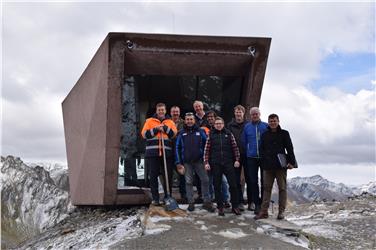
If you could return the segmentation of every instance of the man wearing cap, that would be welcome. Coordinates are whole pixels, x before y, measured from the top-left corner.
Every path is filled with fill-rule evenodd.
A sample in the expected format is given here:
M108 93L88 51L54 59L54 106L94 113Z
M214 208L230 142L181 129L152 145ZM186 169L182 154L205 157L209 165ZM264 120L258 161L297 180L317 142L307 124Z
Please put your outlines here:
M185 177L187 197L189 205L188 207L188 211L194 211L195 208L193 196L193 174L196 173L200 179L203 198L204 201L203 208L210 212L214 212L215 210L209 196L209 179L203 165L203 154L206 141L206 135L204 130L198 127L195 123L195 117L193 113L186 113L185 118L185 124L183 129L179 131L176 141L175 163L179 169L184 168L185 170L184 176Z

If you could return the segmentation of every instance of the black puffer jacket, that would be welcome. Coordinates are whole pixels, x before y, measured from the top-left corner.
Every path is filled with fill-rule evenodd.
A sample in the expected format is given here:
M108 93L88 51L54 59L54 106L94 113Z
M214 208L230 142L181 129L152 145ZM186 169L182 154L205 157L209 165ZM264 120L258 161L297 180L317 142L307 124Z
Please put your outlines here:
M294 166L296 162L292 142L288 131L282 129L279 125L276 132L272 132L270 128L264 133L262 134L261 139L260 151L261 161L261 165L262 169L266 170L273 169L281 169L281 166L278 160L277 154L282 153L286 154L287 150L287 163L293 164Z
M211 165L232 165L235 161L239 161L240 155L239 150L236 144L235 138L229 130L224 128L220 131L216 129L211 130L205 147L204 158L204 164L208 163Z

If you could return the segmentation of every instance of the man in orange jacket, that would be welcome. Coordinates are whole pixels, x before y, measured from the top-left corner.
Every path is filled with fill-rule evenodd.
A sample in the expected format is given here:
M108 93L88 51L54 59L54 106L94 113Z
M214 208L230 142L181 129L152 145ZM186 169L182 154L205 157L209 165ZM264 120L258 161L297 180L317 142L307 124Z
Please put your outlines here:
M153 200L152 205L159 205L158 177L162 171L164 178L164 164L163 157L162 140L164 140L166 158L170 188L169 192L171 193L171 185L173 161L173 152L171 139L177 134L177 129L174 123L166 113L166 106L163 102L156 105L156 114L146 120L141 133L142 137L146 140L145 161L148 168L150 179L150 186ZM167 195L166 192L165 180L164 183L165 196Z

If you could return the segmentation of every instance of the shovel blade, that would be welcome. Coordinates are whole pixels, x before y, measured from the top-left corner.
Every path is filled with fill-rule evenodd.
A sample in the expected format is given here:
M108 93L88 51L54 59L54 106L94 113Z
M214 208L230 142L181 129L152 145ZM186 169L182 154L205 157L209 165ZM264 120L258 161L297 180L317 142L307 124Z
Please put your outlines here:
M165 207L166 211L171 211L179 208L177 201L173 198L172 197L168 197L164 199L165 203Z

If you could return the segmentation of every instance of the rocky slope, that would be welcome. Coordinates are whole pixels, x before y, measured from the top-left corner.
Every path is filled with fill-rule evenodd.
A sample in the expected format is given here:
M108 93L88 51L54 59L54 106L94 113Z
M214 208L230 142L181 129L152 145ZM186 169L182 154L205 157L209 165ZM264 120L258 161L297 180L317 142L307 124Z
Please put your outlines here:
M69 212L73 208L70 204L69 195L67 191L61 189L50 176L49 172L45 170L40 166L30 167L25 164L18 158L11 156L6 157L1 157L1 183L2 187L1 194L1 216L2 238L2 247L11 247L26 239L34 236L42 232L67 217Z

